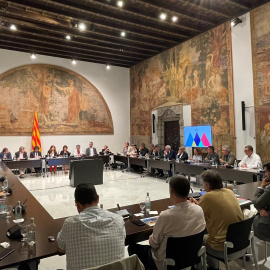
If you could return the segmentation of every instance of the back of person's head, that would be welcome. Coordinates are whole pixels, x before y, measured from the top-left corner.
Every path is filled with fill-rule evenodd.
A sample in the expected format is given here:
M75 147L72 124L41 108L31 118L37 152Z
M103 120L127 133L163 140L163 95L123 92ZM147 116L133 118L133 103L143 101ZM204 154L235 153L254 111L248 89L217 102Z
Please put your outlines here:
M223 188L222 179L220 175L217 171L211 170L205 170L201 175L203 181L208 183L211 190L218 189L219 189Z
M83 205L90 204L91 204L97 201L98 197L95 187L92 183L80 183L76 188L74 196L76 201Z
M266 163L263 165L263 168L266 168L270 173L270 162Z
M176 175L175 175L170 178L169 185L176 197L183 198L187 198L190 190L190 183L184 176Z

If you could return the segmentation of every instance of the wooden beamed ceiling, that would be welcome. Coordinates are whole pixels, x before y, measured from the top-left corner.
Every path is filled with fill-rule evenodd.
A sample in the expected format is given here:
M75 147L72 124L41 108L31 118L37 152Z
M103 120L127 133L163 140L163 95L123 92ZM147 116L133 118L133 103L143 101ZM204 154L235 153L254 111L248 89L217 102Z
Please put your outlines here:
M246 13L256 7L270 1L270 0L125 0L122 9L117 4L118 0L0 0L0 48L78 60L126 67L130 67L138 63L189 39L215 27L220 24L229 21ZM86 26L86 31L81 31L75 26L83 22ZM160 19L160 13L165 13L167 17L164 21ZM17 27L16 31L9 30L12 23ZM177 16L177 22L172 21L173 16ZM66 35L70 35L71 39L67 40ZM125 32L125 37L121 36L121 32Z

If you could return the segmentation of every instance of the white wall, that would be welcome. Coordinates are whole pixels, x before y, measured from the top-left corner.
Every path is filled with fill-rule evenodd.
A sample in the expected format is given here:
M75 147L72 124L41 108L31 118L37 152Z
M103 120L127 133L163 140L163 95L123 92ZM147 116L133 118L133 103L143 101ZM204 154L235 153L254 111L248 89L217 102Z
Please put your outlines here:
M113 151L123 150L124 141L129 141L130 133L130 92L129 69L127 68L116 67L112 66L110 70L106 70L105 65L78 61L76 65L72 65L70 60L66 59L38 55L36 60L31 60L29 53L24 53L0 49L0 74L13 68L20 66L34 63L58 65L74 71L83 76L88 80L100 91L108 105L112 116L114 127L114 135L95 135L57 136L46 136L41 134L41 141L44 155L49 148L53 143L59 151L64 144L68 145L70 151L74 150L76 144L81 144L82 148L86 148L91 140L99 152L103 148L104 144L108 144L109 148ZM13 156L21 145L26 147L26 151L29 152L31 147L31 134L28 136L0 136L0 150L4 147L8 147Z
M253 85L252 56L251 41L250 22L250 18L249 13L245 15L245 21L242 23L232 28L232 50L233 70L234 92L235 116L236 140L236 151L237 159L241 159L244 155L244 147L249 144L253 146L256 152L255 131L254 100ZM246 107L252 107L246 109L246 130L242 131L241 101L245 101Z

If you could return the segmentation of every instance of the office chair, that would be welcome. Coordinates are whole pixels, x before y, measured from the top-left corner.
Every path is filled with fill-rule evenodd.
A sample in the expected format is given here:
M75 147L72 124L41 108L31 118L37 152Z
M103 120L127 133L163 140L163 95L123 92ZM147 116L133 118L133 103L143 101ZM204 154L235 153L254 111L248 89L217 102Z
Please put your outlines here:
M257 259L255 252L254 241L254 234L251 230L254 218L254 215L253 217L243 221L235 223L229 225L226 236L226 240L224 244L224 256L221 258L214 256L207 252L207 256L210 256L217 259L217 260L222 261L225 265L226 270L230 270L229 269L228 261L235 260L243 257L243 263L245 263L245 256L253 257L254 262L256 270L259 270ZM251 247L251 254L246 254L247 250Z
M206 270L206 249L203 245L203 238L205 233L205 229L203 231L197 234L191 236L183 237L176 237L178 238L169 237L167 243L166 253L166 257L163 263L163 270L172 270L170 269L176 270L183 269L192 266L201 264L202 260L202 270Z

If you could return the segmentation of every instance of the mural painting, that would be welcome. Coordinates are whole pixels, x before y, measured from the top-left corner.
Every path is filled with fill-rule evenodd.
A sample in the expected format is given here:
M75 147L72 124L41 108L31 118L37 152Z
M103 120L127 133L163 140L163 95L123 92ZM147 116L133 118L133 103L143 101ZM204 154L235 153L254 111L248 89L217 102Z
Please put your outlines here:
M34 111L37 111L40 130L42 135L97 134L113 134L113 124L110 111L105 101L99 91L88 81L77 73L61 67L49 65L38 64L34 65L28 65L12 69L0 76L0 89L2 97L0 107L0 114L1 124L0 135L31 135L34 115Z
M151 137L151 113L153 109L165 104L169 104L184 103L191 104L192 114L192 125L211 125L213 133L213 144L217 149L220 154L222 144L230 145L233 152L235 148L234 107L232 81L231 38L230 22L228 22L158 55L131 68L131 136L143 135Z
M252 40L253 62L254 91L256 131L256 148L258 153L263 161L270 161L270 155L269 151L270 145L270 3L269 3L251 11L251 28Z

